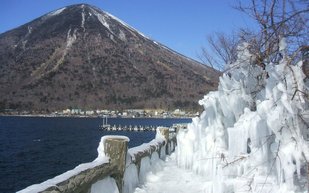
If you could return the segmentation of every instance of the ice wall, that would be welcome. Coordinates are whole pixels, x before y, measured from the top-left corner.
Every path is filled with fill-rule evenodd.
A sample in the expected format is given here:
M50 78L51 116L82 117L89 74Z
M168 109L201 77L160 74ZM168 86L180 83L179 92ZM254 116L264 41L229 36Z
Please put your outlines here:
M110 177L107 177L102 180L100 180L95 183L91 186L91 188L90 192L93 193L119 193L117 185L114 179Z
M230 66L231 69L222 75L217 91L210 93L198 102L204 107L204 112L189 125L187 131L180 131L177 137L178 145L176 150L178 166L190 169L205 177L205 180L210 182L206 192L213 193L256 192L260 193L267 192L304 192L307 187L306 183L307 175L305 169L309 154L308 142L304 141L303 131L308 129L307 123L302 118L302 114L308 112L308 98L305 94L308 90L304 81L304 75L301 69L301 61L296 65L287 64L289 60L285 55L279 64L268 63L265 68L252 63L254 55L250 54L247 48L249 44L244 44L239 48L238 61Z

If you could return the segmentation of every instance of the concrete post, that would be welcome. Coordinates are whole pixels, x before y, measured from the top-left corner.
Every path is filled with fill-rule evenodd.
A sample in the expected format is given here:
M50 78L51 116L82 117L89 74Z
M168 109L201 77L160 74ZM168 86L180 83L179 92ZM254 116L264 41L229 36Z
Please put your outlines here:
M112 137L106 139L104 145L104 150L106 155L110 157L110 163L116 165L118 170L115 175L111 176L114 177L118 187L120 193L122 193L123 182L123 178L125 170L126 162L126 156L128 148L128 138L122 137Z
M168 149L169 144L168 146L169 140L169 128L164 127L160 127L162 128L159 128L160 133L164 136L166 142L165 147L165 154L168 155L169 153L169 149L168 151L169 147Z
M163 135L167 143L169 139L169 128L164 127L160 127L162 128L159 128L160 133Z

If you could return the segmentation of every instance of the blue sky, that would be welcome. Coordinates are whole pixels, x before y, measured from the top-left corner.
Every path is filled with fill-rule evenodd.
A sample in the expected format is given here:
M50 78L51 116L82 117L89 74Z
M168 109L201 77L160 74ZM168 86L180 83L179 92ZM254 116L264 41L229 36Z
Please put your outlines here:
M202 46L206 46L206 35L217 32L229 32L241 26L243 27L252 25L248 19L242 14L230 7L235 4L238 0L121 0L90 0L86 1L78 0L5 0L0 2L0 34L30 21L50 11L69 5L80 3L87 3L98 7L103 10L108 12L122 20L147 36L165 45L178 52L187 56L198 60L197 56L200 51Z

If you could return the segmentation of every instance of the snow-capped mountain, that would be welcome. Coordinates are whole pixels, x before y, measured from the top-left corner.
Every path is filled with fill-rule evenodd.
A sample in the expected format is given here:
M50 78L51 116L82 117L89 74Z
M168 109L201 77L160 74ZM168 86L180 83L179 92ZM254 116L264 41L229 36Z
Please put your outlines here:
M0 108L40 110L56 110L70 107L89 108L196 108L196 101L209 91L216 88L219 74L216 70L204 66L199 63L176 52L159 43L150 39L114 16L90 5L80 4L66 7L56 10L8 32L0 34Z

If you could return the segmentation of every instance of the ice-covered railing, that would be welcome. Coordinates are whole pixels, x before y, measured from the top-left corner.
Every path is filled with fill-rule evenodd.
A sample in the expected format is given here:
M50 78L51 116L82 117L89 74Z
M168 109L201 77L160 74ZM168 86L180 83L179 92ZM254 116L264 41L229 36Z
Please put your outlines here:
M155 171L160 165L167 155L174 151L176 144L176 135L169 135L169 128L159 127L157 130L156 137L151 141L142 145L128 149L128 144L129 138L122 136L104 136L102 137L98 147L98 157L92 162L82 164L73 169L53 178L39 184L32 185L18 192L19 193L55 192L78 193L89 192L94 193L98 192L103 193L132 193L137 186L144 183L146 175L149 171Z

